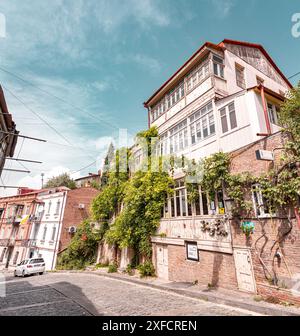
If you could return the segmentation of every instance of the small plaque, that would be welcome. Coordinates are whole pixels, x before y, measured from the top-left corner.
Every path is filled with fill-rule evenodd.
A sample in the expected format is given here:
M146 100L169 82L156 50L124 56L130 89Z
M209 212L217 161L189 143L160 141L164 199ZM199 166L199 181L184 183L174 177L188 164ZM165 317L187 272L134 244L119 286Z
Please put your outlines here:
M186 248L187 258L188 260L199 261L199 256L197 243L195 242L186 242Z

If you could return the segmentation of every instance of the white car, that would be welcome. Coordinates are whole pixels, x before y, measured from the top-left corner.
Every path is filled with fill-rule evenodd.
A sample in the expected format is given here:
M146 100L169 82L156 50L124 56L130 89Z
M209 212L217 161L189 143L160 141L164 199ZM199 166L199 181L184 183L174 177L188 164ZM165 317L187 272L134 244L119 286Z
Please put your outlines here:
M42 275L45 271L45 262L43 258L34 258L30 259L23 260L20 264L19 263L15 269L14 274L15 277L20 276L26 277L27 275L38 274Z

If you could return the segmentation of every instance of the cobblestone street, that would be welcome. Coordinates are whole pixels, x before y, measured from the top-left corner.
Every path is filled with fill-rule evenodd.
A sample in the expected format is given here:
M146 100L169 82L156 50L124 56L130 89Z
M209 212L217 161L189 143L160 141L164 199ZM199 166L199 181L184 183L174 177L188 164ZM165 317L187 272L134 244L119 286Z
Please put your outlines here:
M82 316L97 315L125 316L130 315L170 315L175 315L179 316L190 315L200 316L205 315L231 316L236 315L258 315L252 312L187 297L135 284L127 283L123 281L90 274L70 273L50 273L43 276L35 276L23 278L15 278L6 273L6 297L0 299L0 316L19 315L40 315L44 316L51 315L78 315Z

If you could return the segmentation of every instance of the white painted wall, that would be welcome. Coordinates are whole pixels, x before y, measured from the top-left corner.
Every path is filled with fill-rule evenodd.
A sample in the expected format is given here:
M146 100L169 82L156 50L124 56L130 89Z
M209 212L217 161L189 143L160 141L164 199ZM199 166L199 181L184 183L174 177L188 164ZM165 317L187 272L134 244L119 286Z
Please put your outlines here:
M42 218L40 224L36 224L36 223L32 226L31 235L30 234L31 239L36 239L36 245L34 257L38 257L39 256L45 259L46 266L46 270L51 270L55 267L57 255L57 251L60 238L61 234L62 225L62 221L65 208L66 200L66 195L67 191L61 191L63 192L47 193L38 195L38 200L44 203L43 208L44 209ZM54 226L56 229L54 239L52 239L53 231ZM35 229L38 225L37 235L34 237ZM57 212L57 205L58 201L61 204ZM46 227L47 229L45 239L44 238L44 231ZM35 216L39 216L38 208ZM49 205L51 201L50 212L49 209Z

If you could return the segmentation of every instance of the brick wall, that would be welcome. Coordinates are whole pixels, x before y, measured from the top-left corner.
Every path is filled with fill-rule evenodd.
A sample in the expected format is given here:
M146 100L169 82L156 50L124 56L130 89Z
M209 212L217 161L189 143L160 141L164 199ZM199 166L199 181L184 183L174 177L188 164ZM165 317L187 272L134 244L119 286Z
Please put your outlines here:
M69 244L71 240L72 236L68 231L68 227L74 226L76 227L81 224L81 222L89 217L90 211L90 206L92 201L99 193L99 191L93 188L89 187L84 187L82 188L75 189L67 192L67 197L62 226L62 231L61 233L59 251L60 251L66 248ZM80 203L85 205L84 209L79 209L78 206Z
M257 160L255 152L257 150L266 150L271 151L276 148L282 148L284 144L284 139L281 133L277 133L258 141L253 143L231 153L231 173L237 173L248 172L256 176L258 176L265 172L266 172L274 166L273 162L269 161ZM279 165L280 150L274 150L275 160L275 165Z
M288 289L292 287L294 283L292 279L296 274L300 274L300 230L296 218L292 217L292 231L278 244L274 244L278 238L288 230L290 226L287 220L284 216L271 219L267 218L259 220L255 219L252 213L251 221L255 223L255 233L248 238L245 236L240 228L240 223L237 219L231 222L233 246L245 246L249 247L251 251L254 273L257 285L258 292L265 297L274 297L280 300L300 303L300 297L294 297ZM232 153L231 172L236 173L248 172L256 176L258 176L274 167L273 162L267 161L260 161L256 159L255 151L259 149L268 150L272 150L275 148L282 148L284 144L284 139L280 132ZM279 286L272 286L266 278L265 273L269 278L270 275L266 269L274 275L272 268L273 267L279 280ZM275 168L279 166L280 150L275 150ZM278 251L284 256L279 259L273 256ZM259 254L261 258L266 267L264 267L260 261Z
M237 283L233 255L221 253L199 250L199 262L186 260L186 250L185 246L168 245L169 273L169 280L176 281L193 282L197 280L200 285L206 285L210 284L216 287L220 286L226 288L233 289L237 289Z

